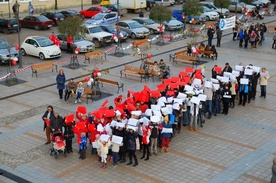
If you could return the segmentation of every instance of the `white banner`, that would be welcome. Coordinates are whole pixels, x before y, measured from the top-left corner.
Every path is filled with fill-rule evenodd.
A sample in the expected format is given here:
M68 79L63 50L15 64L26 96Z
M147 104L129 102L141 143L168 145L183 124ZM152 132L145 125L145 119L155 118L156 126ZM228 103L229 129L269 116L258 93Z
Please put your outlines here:
M222 19L220 21L220 29L223 30L235 27L236 16L233 16L233 17Z

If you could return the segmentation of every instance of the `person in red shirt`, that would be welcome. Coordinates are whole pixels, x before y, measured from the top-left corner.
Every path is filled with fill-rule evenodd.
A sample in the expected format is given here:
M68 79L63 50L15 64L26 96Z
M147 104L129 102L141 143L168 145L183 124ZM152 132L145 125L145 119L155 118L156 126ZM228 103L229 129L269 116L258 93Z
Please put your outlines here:
M67 38L67 54L70 53L72 53L72 49L71 45L73 44L73 37L70 35L68 35Z
M49 37L50 40L55 44L56 37L53 31L52 33Z

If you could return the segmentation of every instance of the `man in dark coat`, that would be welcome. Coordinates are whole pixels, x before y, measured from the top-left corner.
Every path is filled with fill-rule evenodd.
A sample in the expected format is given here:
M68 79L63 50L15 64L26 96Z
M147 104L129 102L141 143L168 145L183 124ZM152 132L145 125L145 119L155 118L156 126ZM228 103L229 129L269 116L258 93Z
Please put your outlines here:
M49 105L47 108L47 110L42 117L42 118L44 122L44 132L45 130L47 140L45 144L49 144L51 140L50 139L51 128L50 127L50 120L54 115L53 107Z
M228 72L232 73L232 68L228 62L225 64L224 70L223 68L223 72Z
M222 30L219 28L216 29L217 41L217 47L220 47L221 43L222 34Z
M212 44L212 40L215 32L213 28L211 27L209 27L207 32L208 40L208 44L211 48Z
M54 132L58 131L62 132L63 122L64 121L62 117L57 113L55 111L54 115L50 120L50 127L53 133Z

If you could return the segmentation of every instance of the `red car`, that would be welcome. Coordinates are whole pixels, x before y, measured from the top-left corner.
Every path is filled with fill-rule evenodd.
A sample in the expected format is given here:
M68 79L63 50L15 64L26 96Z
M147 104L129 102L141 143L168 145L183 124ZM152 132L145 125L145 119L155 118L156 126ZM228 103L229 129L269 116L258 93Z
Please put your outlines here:
M23 20L19 20L19 21L21 25L21 27L29 28L33 28L37 30L43 29L47 29L51 28L54 24L54 22L46 17L42 15L28 15L30 16L26 16Z
M85 10L81 10L80 12L84 17L89 18L90 18L99 13L107 13L112 11L108 9L105 7L99 6L95 6L93 7L88 8L90 9Z

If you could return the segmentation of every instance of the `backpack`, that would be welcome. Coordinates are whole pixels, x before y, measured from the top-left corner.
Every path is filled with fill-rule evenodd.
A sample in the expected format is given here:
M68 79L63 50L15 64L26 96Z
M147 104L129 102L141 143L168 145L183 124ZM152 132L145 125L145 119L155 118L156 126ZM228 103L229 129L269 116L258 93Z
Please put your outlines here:
M254 38L255 37L255 33L252 31L251 35L250 33L250 38Z

